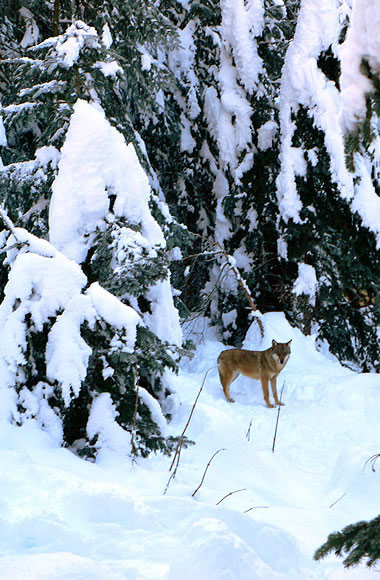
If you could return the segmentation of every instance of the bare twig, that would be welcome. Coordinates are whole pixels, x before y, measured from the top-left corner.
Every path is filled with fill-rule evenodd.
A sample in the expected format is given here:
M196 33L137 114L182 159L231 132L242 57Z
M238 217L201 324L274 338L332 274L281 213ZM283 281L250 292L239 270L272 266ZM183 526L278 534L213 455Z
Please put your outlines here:
M331 508L334 506L342 499L347 495L347 492L345 493L339 498L328 507Z
M0 217L6 227L10 232L13 236L17 243L21 241L18 238L15 230L15 226L6 213L3 207L0 207Z
M269 506L254 506L256 507L252 507L244 511L243 513L247 513L253 510L258 509L269 509Z
M187 421L184 429L180 437L172 463L169 471L171 471L172 470L176 460L177 460L177 466L179 461L179 456L183 442L185 433L191 420L193 414L197 403L204 386L207 375L210 370L211 370L216 367L212 367L206 371L203 381L198 393L191 410L189 417Z
M227 498L232 495L239 492L246 491L246 488L241 489L237 490L236 490L229 493L220 500L218 501L216 505L218 505Z
M281 409L281 405L279 405L278 408L277 418L276 423L274 437L273 442L272 451L274 454L275 445L277 436L277 432L279 420L280 411ZM285 382L284 380L282 387L280 395L280 404L282 400L282 396L285 384Z
M132 428L131 443L132 450L133 456L132 463L134 463L136 459L137 451L137 449L135 443L136 430L137 416L138 407L139 389L139 372L137 364L136 367L136 381L135 379L136 395L134 412Z
M197 403L204 386L208 374L214 367L210 367L206 372L204 376L203 381L193 405L188 419L184 429L178 441L175 452L169 471L174 470L167 483L166 487L164 491L164 495L166 495L169 485L171 481L175 476L179 465L180 457L185 437L185 433L188 427L195 409Z
M195 490L192 495L192 497L194 497L201 487L204 481L206 474L211 463L217 454L222 451L227 450L224 448L217 450L213 455L209 461L203 474L201 481L199 485Z
M376 455L372 455L365 463L363 468L364 470L368 463L372 464L371 465L371 468L374 473L375 471L375 464L377 460L378 459L380 458L380 454L374 454Z
M254 302L251 294L245 282L241 276L240 273L236 267L231 261L230 257L219 242L216 242L215 246L216 245L220 250L230 267L241 286L248 300L253 311L256 312L257 308ZM261 336L264 337L264 330L262 322L257 316L256 319L260 329Z
M247 440L250 441L251 429L252 424L253 420L253 418L252 418L249 424L249 425L246 436Z
M2 248L0 251L0 253L6 252L15 248L19 249L25 246L29 246L29 242L20 240L16 232L14 224L8 216L3 206L0 206L0 218L3 222L6 228L12 235L15 241L15 243L8 247Z
M0 249L0 253L4 253L12 250L13 249L19 249L28 243L26 242L17 242L11 245L11 246Z

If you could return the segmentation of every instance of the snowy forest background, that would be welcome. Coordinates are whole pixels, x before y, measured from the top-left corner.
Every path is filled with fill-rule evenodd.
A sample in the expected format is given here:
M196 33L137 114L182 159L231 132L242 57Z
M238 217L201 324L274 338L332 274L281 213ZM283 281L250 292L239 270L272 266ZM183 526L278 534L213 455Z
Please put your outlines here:
M154 483L160 461L172 453L205 373L215 363L222 344L266 349L273 338L293 341L288 392L294 404L287 423L287 455L283 465L275 467L261 449L249 450L249 458L260 465L257 477L279 474L286 497L310 486L309 455L297 446L301 440L327 469L320 478L327 478L345 430L366 448L339 458L329 491L332 501L349 480L355 498L376 488L352 476L373 442L378 396L379 346L380 148L379 130L380 100L380 14L375 0L158 0L149 3L138 0L3 0L0 4L0 326L0 429L8 454L8 425L19 425L41 451L43 465L50 452L40 436L93 461L110 457L149 458L151 474L128 474L136 489L143 490L144 478ZM187 474L201 457L206 464L224 430L235 443L235 469L252 484L242 465L248 452L242 444L254 405L264 442L272 437L271 427L252 394L226 413L217 381L211 377L205 405L188 435ZM271 530L262 540L260 560L275 565L266 552L272 543L281 548L278 568L260 568L259 578L306 578L302 563L295 567L296 549L286 534ZM221 537L204 523L204 558L199 559L205 578L220 578L226 564L216 556ZM305 535L309 555L328 532L360 517L364 507L359 498L344 516L317 530L318 541ZM185 568L175 554L170 574L159 565L121 578L178 578ZM258 563L241 548L242 532L232 559L244 578ZM103 513L124 507L124 490L114 504L104 491ZM155 544L162 528L161 499L154 502ZM246 519L232 519L226 511L223 524L245 531ZM137 523L149 504L129 502ZM96 571L84 564L86 577L113 578L108 572ZM197 576L198 551L189 557L189 577ZM195 517L215 517L215 513L199 504L193 513ZM45 486L60 489L60 474L55 471ZM304 442L304 431L314 423L316 440ZM173 514L171 543L182 536ZM166 509L188 514L184 504L168 503ZM12 432L12 444L20 450L27 443ZM51 532L37 524L42 545ZM264 531L251 521L247 537ZM258 481L251 501L262 501ZM82 502L72 495L69 501L80 512ZM286 480L292 465L299 480ZM283 516L286 531L295 513ZM24 480L34 479L26 461ZM70 464L75 477L86 468ZM222 478L228 481L233 470L225 468ZM368 396L366 408L356 388ZM339 578L327 572L315 578ZM372 504L368 518L379 512ZM57 536L67 546L60 527ZM323 424L330 436L317 430ZM118 479L112 468L107 477Z
M0 190L3 215L0 318L3 329L0 352L2 386L11 387L8 412L18 424L33 416L81 454L94 456L106 429L105 415L130 433L135 454L161 449L169 453L174 442L162 439L159 423L174 411L168 369L173 370L189 348L186 331L197 317L208 317L224 342L240 347L251 322L259 312L283 311L291 324L317 337L321 349L327 348L349 367L366 371L379 369L377 325L380 236L378 94L379 73L375 2L356 9L356 23L347 35L352 9L350 1L222 0L130 2L8 1L1 3L1 155ZM367 30L371 16L375 25Z

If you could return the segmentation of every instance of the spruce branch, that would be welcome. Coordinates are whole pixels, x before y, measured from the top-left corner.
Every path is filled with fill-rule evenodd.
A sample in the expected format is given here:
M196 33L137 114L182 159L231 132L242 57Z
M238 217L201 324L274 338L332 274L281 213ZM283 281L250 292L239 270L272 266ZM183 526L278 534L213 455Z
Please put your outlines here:
M371 567L380 560L380 544L378 540L380 533L380 516L378 516L369 522L362 521L346 526L342 531L333 533L328 536L327 541L314 553L314 559L319 560L324 558L331 553L341 557L345 554L348 554L343 561L343 565L347 568L357 565L362 559L367 558L366 566Z
M221 448L215 452L209 461L206 467L204 472L200 483L191 496L194 497L201 487L203 483L207 472L211 464L211 463L215 457L219 452L227 450L225 448Z

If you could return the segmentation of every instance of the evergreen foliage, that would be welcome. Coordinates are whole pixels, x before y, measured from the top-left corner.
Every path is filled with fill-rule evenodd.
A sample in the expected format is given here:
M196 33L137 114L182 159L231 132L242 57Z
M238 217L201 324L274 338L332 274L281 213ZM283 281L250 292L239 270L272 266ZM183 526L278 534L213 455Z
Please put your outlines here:
M341 198L336 186L331 179L328 154L324 145L324 135L313 124L305 109L300 108L295 121L297 127L293 139L293 146L304 149L307 166L306 176L296 178L297 187L303 206L300 223L288 223L285 235L288 251L288 261L294 263L305 262L315 269L319 285L314 304L305 303L304 296L291 295L291 286L288 287L288 299L283 306L290 318L296 320L306 334L318 328L319 338L327 340L333 351L339 354L341 360L357 362L364 370L370 370L377 359L376 310L375 301L378 289L379 256L374 238L362 225L358 217L350 211L349 204ZM311 162L307 152L318 147L318 162Z
M341 532L336 532L329 535L327 540L316 552L314 556L316 560L322 559L332 553L340 557L345 556L343 563L346 568L354 566L365 560L368 567L374 566L380 559L380 516L378 516L369 522L363 521L346 526Z

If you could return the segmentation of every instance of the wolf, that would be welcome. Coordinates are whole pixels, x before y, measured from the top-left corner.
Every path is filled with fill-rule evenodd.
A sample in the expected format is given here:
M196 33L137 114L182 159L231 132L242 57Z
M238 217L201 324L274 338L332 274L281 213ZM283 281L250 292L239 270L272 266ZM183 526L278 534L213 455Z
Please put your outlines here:
M230 384L241 374L253 379L260 380L266 405L270 408L274 407L269 400L269 393L268 382L270 382L273 395L276 405L284 405L279 401L277 393L277 378L279 374L285 366L289 358L291 352L290 348L291 340L286 343L282 343L276 342L273 338L271 347L263 351L253 351L242 349L231 349L222 351L217 360L219 373L220 378L224 393L228 402L234 402L230 395Z

